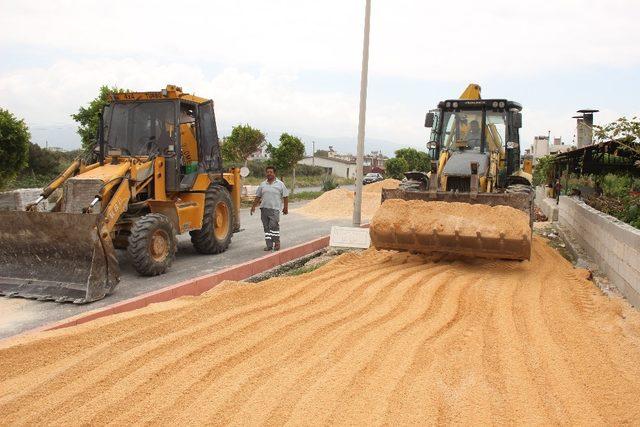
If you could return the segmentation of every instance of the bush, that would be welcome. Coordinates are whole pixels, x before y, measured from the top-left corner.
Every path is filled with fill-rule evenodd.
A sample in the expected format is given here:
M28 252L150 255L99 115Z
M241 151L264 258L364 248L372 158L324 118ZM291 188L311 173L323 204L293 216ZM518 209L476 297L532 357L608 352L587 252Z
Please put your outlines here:
M409 165L404 158L390 158L385 163L386 177L392 178L400 180L404 178L404 173L409 171Z
M334 176L332 175L327 174L322 177L322 183L321 187L323 192L329 191L334 189L338 187L338 183L336 181Z
M28 164L30 134L24 120L16 118L11 112L0 108L0 188L4 187L12 179Z
M533 170L533 185L535 186L539 185L552 184L553 176L554 160L554 156L549 155L539 158Z
M320 176L325 173L325 169L321 167L301 164L296 164L296 176Z
M602 194L591 195L584 198L585 202L594 208L640 229L640 178L627 175L623 175L607 174L607 175L588 178L595 183L594 187L600 187ZM587 178L583 177L579 180L586 182Z

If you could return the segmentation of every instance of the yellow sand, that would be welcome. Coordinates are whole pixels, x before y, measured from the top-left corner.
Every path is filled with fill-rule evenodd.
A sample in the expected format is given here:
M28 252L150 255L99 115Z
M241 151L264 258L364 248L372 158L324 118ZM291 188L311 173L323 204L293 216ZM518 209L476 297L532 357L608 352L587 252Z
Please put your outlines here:
M346 189L338 188L324 193L320 196L294 211L312 217L324 219L351 218L353 214L354 200L354 192ZM363 187L362 208L362 217L368 219L372 217L380 205L381 199L381 192L383 188L398 188L400 181L393 179L385 179L385 180L367 185Z
M373 250L344 255L319 270L302 276L272 279L259 284L227 283L201 297L185 298L64 330L40 334L0 350L0 425L204 424L265 425L302 424L385 425L465 424L610 425L637 424L640 416L640 315L621 300L610 300L557 253L537 238L531 262L432 259L422 256Z

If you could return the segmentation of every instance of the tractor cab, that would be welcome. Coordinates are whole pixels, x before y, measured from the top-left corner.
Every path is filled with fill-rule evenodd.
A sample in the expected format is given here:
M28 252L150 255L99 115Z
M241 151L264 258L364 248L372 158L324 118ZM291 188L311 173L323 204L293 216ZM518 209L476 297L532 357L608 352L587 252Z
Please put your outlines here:
M464 177L470 174L469 164L473 162L479 165L479 175L498 174L488 170L491 163L499 163L501 168L506 167L505 175L509 175L519 169L519 129L521 125L521 112L522 106L518 103L504 99L454 99L440 102L437 109L429 111L426 117L425 126L432 128L428 148L433 159L441 159L441 154L445 155L447 164L443 174L459 177ZM490 157L498 158L500 162L492 162Z
M209 172L222 172L222 166L213 105L213 101L183 93L179 87L169 85L160 92L128 92L111 94L110 102L103 110L99 154L102 163L106 158L135 157L149 160L163 156L166 166L167 191L187 190L193 183L198 173Z

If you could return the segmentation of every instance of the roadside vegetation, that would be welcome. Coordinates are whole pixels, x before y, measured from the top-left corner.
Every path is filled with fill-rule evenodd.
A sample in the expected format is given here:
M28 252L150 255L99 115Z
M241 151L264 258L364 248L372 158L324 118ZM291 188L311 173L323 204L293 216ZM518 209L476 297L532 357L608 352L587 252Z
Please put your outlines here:
M385 173L386 177L400 180L404 178L404 173L410 171L415 171L428 172L430 169L430 157L428 153L417 150L414 148L404 148L395 151L395 157L389 159L385 161Z
M580 195L584 202L596 209L640 229L640 177L636 177L628 175L606 174L608 175L592 175L575 178L570 178L566 192L568 194Z
M640 229L640 160L636 160L632 172L625 172L601 174L593 174L577 176L570 175L568 181L565 176L561 178L562 190L563 194L580 196L585 203L598 210ZM633 153L631 158L640 159L640 120L636 117L629 119L622 117L604 126L594 126L594 136L598 142L615 140L628 152ZM546 156L539 159L534 169L533 177L534 185L553 185L554 173L554 156ZM609 153L604 156L616 156L616 153Z

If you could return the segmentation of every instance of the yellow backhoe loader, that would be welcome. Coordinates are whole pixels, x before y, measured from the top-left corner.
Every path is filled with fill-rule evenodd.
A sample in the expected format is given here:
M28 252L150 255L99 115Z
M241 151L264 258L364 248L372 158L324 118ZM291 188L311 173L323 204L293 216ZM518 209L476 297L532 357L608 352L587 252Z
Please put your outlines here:
M24 211L0 211L0 295L79 303L95 301L112 292L119 282L119 267L114 248L126 248L130 261L140 274L148 276L162 274L168 270L175 256L177 245L176 235L189 231L194 248L202 254L215 254L227 250L234 231L239 230L240 180L239 168L223 172L213 105L213 101L184 93L179 87L168 85L165 89L155 92L114 93L101 115L96 148L97 161L89 165L78 159L45 188L39 198ZM41 211L41 201L55 198L51 211Z
M533 196L530 174L520 170L520 151L519 130L522 121L520 104L504 99L482 99L480 86L471 83L459 98L440 102L437 109L428 112L424 126L431 128L431 137L428 146L432 162L431 173L407 172L407 180L397 189L383 189L381 209L386 210L384 200L391 199L458 202L495 206L505 205L524 211L529 217L529 228L533 222ZM497 238L482 235L479 231L471 235L463 235L457 230L440 230L432 234L406 233L406 226L395 230L388 227L378 227L373 223L370 231L373 245L380 249L411 250L425 253L440 252L482 257L525 260L530 258L531 248L531 235L512 241L501 236Z

